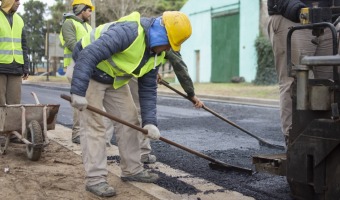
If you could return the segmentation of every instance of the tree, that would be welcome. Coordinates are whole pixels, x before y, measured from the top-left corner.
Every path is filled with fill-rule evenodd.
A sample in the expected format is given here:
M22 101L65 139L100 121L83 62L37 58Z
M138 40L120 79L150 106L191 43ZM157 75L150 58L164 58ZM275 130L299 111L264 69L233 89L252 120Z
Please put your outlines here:
M157 16L161 15L164 11L169 10L179 10L188 0L109 0L111 1L105 0L96 0L96 24L101 24L117 20L121 17L127 15L132 12L136 11L140 12L142 16L148 17L153 16Z
M30 0L23 4L25 12L23 15L23 19L25 23L25 27L29 58L31 59L30 72L34 74L36 66L36 64L40 62L45 53L44 40L45 30L44 15L46 6L47 5L39 1Z
M159 0L156 6L156 13L159 15L163 13L165 11L176 11L180 10L183 6L188 0Z
M67 11L67 7L63 2L63 0L56 0L56 2L53 6L49 7L51 16L52 16L51 20L49 21L50 23L50 31L53 32L59 33L62 25L63 18L63 14Z

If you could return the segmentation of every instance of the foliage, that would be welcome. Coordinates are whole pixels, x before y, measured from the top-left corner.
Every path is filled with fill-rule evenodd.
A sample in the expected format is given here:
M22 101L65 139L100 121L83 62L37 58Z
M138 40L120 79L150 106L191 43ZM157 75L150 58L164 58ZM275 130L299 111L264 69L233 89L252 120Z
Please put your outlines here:
M161 15L164 11L169 10L179 10L188 0L111 0L109 1L101 0L96 2L96 24L101 24L116 20L123 16L124 16L134 11L140 12L142 16L147 17L153 16L157 16Z
M149 16L156 11L154 11L154 5L156 4L157 0L113 0L107 1L101 0L103 1L97 1L96 6L96 23L97 25L117 20L118 19L123 16L130 14L131 12L136 11L140 12L142 16Z
M43 57L45 53L44 41L45 35L45 27L44 18L43 16L45 12L46 4L43 3L39 1L38 1L31 0L23 4L25 12L22 16L25 24L26 37L29 57L31 58L31 64L30 69L31 73L34 73L35 66L41 59L41 57Z
M63 13L65 13L66 9L67 6L63 4L63 0L56 0L56 3L52 6L50 8L50 13L52 17L49 22L50 26L50 32L55 32L59 33L61 28L63 17Z
M165 11L176 11L180 10L183 6L188 0L159 0L156 6L156 13L159 15Z
M266 37L260 36L255 40L255 45L257 53L257 70L256 77L254 81L255 86L256 85L272 85L277 83L277 77L274 60L274 57L271 45L269 41Z

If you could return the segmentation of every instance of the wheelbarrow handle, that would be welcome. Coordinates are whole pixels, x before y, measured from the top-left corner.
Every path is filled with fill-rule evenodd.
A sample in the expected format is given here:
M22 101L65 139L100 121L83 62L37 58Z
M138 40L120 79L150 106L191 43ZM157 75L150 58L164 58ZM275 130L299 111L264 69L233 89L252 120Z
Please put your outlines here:
M217 164L222 167L240 170L247 173L252 174L252 170L250 169L231 165L215 159L210 157L206 155L186 147L169 140L163 137L161 137L158 139L164 142L177 147L190 153L198 156L205 159ZM110 119L123 124L141 132L146 135L149 134L147 130L135 125L125 121L119 118L109 114L101 109L96 108L88 104L87 109L89 110L96 113L106 117ZM70 102L71 102L71 97L67 95L63 94L61 94L61 98L62 98Z

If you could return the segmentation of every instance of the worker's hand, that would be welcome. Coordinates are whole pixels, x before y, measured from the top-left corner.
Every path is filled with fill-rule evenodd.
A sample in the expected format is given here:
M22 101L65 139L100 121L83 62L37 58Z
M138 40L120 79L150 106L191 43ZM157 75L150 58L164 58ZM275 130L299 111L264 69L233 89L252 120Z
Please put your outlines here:
M159 85L162 79L161 75L159 74L161 73L157 73L157 82Z
M22 76L23 81L24 80L27 80L29 76L29 73L24 73Z
M71 97L71 105L81 111L85 110L87 107L88 103L85 97L80 96L75 94L72 94Z
M160 136L160 132L158 128L154 125L152 124L148 124L143 127L143 128L147 130L148 130L148 134L146 135L147 137L155 140L159 140Z
M201 101L195 96L193 96L192 98L191 96L191 100L194 102L194 106L197 108L202 108L204 105L205 104Z

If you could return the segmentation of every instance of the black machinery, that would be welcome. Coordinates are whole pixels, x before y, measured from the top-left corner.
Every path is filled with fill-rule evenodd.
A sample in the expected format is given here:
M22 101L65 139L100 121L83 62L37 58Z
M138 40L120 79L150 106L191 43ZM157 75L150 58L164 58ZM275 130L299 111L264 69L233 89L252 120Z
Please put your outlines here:
M315 8L302 9L301 19L305 19L301 26L292 27L289 32L287 38L287 64L289 73L294 79L292 91L293 107L293 117L292 129L290 133L286 154L274 155L259 155L253 157L253 162L257 171L263 171L278 175L286 176L291 190L292 196L297 199L310 200L336 200L340 199L340 121L339 116L340 94L340 85L338 67L340 70L340 55L338 55L338 50L337 33L334 24L330 23L331 19L338 8ZM333 55L327 56L307 56L301 57L299 66L291 64L291 36L294 31L304 29L311 29L316 37L323 34L325 27L331 30L333 38ZM333 79L308 79L308 72L315 66L333 66Z

